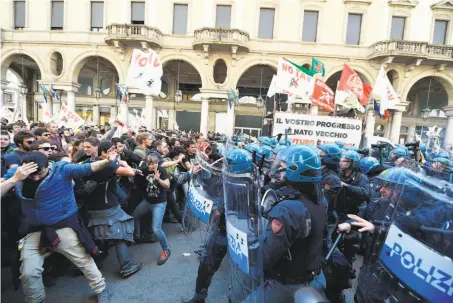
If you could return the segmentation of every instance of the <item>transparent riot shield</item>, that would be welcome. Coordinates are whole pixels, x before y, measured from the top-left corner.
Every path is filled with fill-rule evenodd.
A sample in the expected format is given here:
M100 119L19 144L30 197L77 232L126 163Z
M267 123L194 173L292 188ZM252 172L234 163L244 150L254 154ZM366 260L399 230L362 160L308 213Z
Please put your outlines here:
M231 302L263 302L263 261L260 240L260 234L262 230L261 203L260 193L261 181L257 168L253 165L251 170L240 174L236 174L232 172L226 160L225 162L224 175L225 208L228 244L229 266L229 283L230 289L229 298Z
M191 235L192 232L199 229L202 244L205 240L212 211L220 209L223 213L224 206L223 185L223 173L222 168L223 164L222 160L212 163L210 162L208 157L202 152L198 152L195 159L194 166L189 183L189 188L182 221L183 230L186 235Z
M425 166L424 168L424 172L425 170L427 176L453 184L453 172L449 167L445 167L442 163L436 162L432 162L430 166Z
M357 302L453 302L453 200L437 187L438 180L427 178L420 180L407 179L399 190L395 192L394 200L395 204L388 208L387 219L383 222L375 222L375 231L360 274L356 294Z

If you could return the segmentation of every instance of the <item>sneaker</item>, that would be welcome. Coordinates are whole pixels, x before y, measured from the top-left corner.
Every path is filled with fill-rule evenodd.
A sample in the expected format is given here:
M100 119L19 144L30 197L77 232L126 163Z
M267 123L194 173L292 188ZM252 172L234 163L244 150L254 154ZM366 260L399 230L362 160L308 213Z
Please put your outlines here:
M171 252L169 249L167 250L162 251L157 262L157 265L163 265L167 260L171 254Z
M143 264L139 262L139 263L132 264L127 268L120 271L121 276L124 278L126 278L134 274L142 269L143 265Z
M106 303L110 302L109 299L108 293L106 289L104 289L104 291L98 294L97 295L97 302L100 303Z

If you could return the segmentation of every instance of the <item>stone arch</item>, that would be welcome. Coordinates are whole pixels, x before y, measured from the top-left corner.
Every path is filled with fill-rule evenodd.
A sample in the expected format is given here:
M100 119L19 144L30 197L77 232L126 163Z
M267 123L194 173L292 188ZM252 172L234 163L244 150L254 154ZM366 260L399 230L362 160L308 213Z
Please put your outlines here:
M41 60L36 56L34 54L22 49L11 49L13 50L6 51L1 58L1 79L6 79L6 72L13 61L14 56L17 55L22 55L20 54L26 55L35 61L40 71L42 78L45 74L46 70Z
M72 63L69 69L69 77L70 82L78 82L78 77L81 71L85 64L89 61L90 57L94 57L98 56L110 62L115 68L118 74L119 79L119 83L124 84L126 79L126 74L121 66L118 61L117 61L111 56L107 53L104 52L88 51L79 55L76 60Z
M202 88L205 88L207 84L206 78L207 80L207 78L205 74L201 72L202 68L197 64L195 60L188 56L180 54L172 54L161 57L161 63L163 67L168 63L172 61L183 61L191 65L198 73L200 77L202 85Z
M234 73L236 76L231 79L231 82L232 86L230 87L236 87L240 79L247 70L254 66L259 65L265 65L269 66L275 70L277 70L278 66L278 64L276 61L268 59L257 59L249 62L241 68L238 72Z
M453 105L453 77L443 72L436 72L432 70L428 70L420 73L411 78L411 79L405 86L403 92L401 96L401 100L406 101L408 97L409 92L414 85L420 80L427 77L434 77L441 83L445 90L447 94L448 98L448 104L449 106Z
M376 76L374 77L363 67L356 65L348 64L352 69L358 72L363 76L364 76L367 81L368 84L373 85L376 80L377 74L378 73L376 70ZM324 79L326 79L326 81L332 76L338 72L340 72L343 70L344 64L343 64L333 68L326 73Z

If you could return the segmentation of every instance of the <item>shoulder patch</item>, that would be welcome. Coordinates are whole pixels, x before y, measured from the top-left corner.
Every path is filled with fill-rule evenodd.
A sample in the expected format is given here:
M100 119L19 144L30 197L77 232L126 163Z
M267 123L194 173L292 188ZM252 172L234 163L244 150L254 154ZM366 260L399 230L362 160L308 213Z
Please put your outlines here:
M275 219L273 219L271 223L272 232L274 233L278 233L282 228L283 227L282 223Z

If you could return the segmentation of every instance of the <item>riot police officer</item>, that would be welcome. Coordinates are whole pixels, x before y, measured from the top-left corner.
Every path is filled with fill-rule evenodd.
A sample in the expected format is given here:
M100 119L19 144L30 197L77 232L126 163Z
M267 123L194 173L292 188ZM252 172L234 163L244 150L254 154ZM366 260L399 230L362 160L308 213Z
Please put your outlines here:
M365 202L368 202L370 198L369 185L368 178L360 172L359 167L360 156L356 151L348 150L342 154L339 165L339 176L341 180L342 189L341 190L337 200L337 204L335 208L340 218L340 222L346 220L346 214L357 214L359 210L359 206Z
M361 159L360 158L359 165L360 171L368 177L370 189L370 196L371 198L376 197L379 189L377 187L375 178L385 170L385 169L379 162L376 158L368 156Z
M323 235L327 218L327 202L324 197L320 183L322 176L321 162L317 154L308 147L297 145L288 147L278 155L272 170L274 176L278 171L282 179L284 179L287 186L283 189L284 193L277 193L281 201L274 206L267 215L268 222L264 233L263 248L263 255L265 278L264 302L292 302L295 292L303 285L310 285L317 289L325 288L325 280L321 270L321 266L323 251Z

